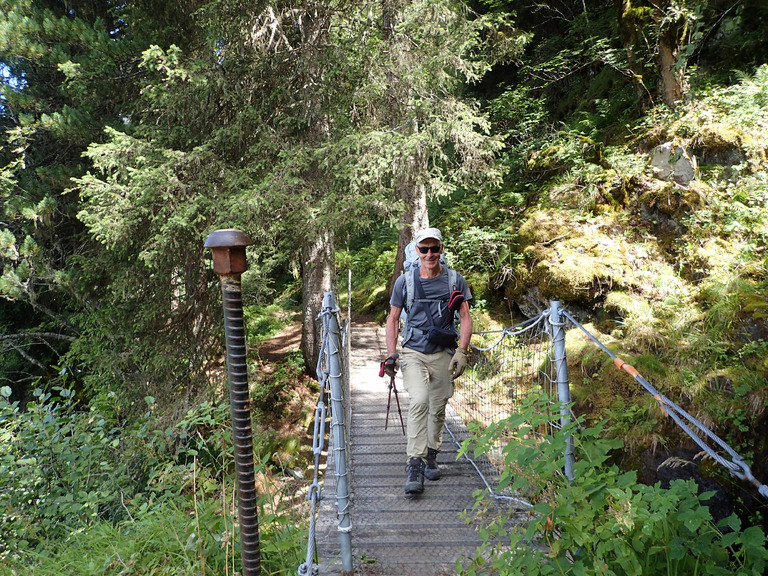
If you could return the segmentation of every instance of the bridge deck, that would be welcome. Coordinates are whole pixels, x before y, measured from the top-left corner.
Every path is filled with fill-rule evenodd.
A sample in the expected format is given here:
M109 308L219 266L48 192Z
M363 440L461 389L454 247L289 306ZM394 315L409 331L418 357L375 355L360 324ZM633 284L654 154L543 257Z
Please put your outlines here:
M463 555L472 556L480 541L473 528L460 517L460 512L472 510L474 491L485 487L466 459L457 460L457 448L447 432L438 458L443 478L434 482L426 481L424 494L408 499L404 493L406 453L406 442L402 432L393 393L388 430L384 430L388 387L384 379L378 377L379 359L385 350L383 329L372 324L353 325L351 354L352 417L349 426L350 435L351 535L354 573L387 576L445 576L455 574L456 560ZM332 458L329 459L320 517L317 529L317 543L321 575L342 574L342 563L339 557L339 535L336 528L335 488ZM396 382L404 419L407 423L408 396L398 375Z

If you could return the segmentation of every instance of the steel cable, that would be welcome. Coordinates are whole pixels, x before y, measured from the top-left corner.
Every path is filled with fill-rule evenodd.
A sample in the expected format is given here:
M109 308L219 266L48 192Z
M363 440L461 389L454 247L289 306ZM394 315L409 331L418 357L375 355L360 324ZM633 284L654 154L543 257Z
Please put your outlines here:
M734 449L686 411L658 391L632 366L625 362L610 350L567 312L563 310L563 314L579 328L595 343L612 358L617 368L630 374L658 403L663 413L667 415L708 455L714 460L729 471L732 475L742 480L747 480L757 487L760 494L768 499L768 487L757 480L753 475L749 466L744 460ZM691 424L703 434L721 447L732 458L731 462L719 454L700 437L685 421Z
M534 328L548 316L549 311L547 310L537 316L514 326L497 331L473 332L473 335L484 335L500 333L501 335L495 343L488 347L480 347L470 344L473 349L482 352L488 352L499 346L507 337L516 336L520 335Z
M555 366L550 348L552 344L551 332L548 328L550 310L546 310L538 315L513 326L495 331L474 332L472 336L501 334L499 338L489 346L470 345L473 353L468 369L457 383L451 402L455 415L446 421L447 431L458 447L462 448L462 441L471 443L461 453L475 469L492 497L498 501L504 501L523 510L531 507L530 503L506 490L498 491L503 455L503 440L494 442L487 454L473 455L474 440L466 426L466 422L479 422L483 427L503 419L519 409L521 401L529 395L542 391L551 393L555 380L550 372ZM554 412L547 427L550 431L557 427Z
M307 551L305 561L298 569L298 576L309 576L318 574L318 567L316 563L316 523L318 516L318 502L323 499L322 489L320 483L320 474L321 458L325 443L327 409L325 400L329 392L327 388L328 374L326 367L325 356L328 345L328 335L326 314L323 310L318 317L322 320L323 324L321 344L316 367L316 372L320 388L319 396L315 410L315 415L313 433L313 480L309 487L306 498L310 503L310 510Z

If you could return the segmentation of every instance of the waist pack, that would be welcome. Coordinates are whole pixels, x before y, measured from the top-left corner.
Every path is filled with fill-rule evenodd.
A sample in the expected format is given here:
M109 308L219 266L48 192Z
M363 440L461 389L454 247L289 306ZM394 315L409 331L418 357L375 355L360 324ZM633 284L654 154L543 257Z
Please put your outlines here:
M453 328L440 328L433 325L427 330L426 336L427 340L433 344L445 348L455 348L458 340L458 332Z

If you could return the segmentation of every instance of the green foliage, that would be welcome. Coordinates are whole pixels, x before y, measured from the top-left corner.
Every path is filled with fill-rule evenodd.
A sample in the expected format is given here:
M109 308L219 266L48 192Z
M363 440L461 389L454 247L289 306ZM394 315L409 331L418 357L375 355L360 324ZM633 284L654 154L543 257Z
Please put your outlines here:
M48 576L67 574L75 576L134 576L157 575L186 576L217 576L240 568L239 536L232 494L209 492L199 488L195 499L184 501L174 500L131 508L132 517L116 524L102 521L73 533L56 556L25 554L23 563L12 561L0 568L0 575L26 574L30 568L37 574ZM262 575L273 576L293 574L304 559L302 545L306 542L307 532L292 514L282 506L273 507L272 496L258 499ZM281 489L273 483L268 489L274 496Z
M251 399L254 403L255 408L279 417L280 398L284 392L289 391L292 386L304 373L305 366L303 356L298 352L285 354L285 359L281 362L275 362L269 372L261 370L254 370L254 380L251 386Z
M81 155L89 144L103 140L102 129L108 125L125 125L131 118L141 82L135 66L141 51L153 36L165 41L192 39L188 29L180 32L188 21L187 11L174 13L175 1L159 6L140 0L129 5L102 1L91 2L74 7L63 4L9 0L0 6L0 202L0 225L3 248L0 252L0 295L15 320L0 330L9 337L0 351L21 356L21 365L3 374L28 396L35 380L41 378L40 385L47 389L57 383L58 375L50 366L76 365L78 360L66 357L70 344L83 334L72 315L82 308L75 296L82 280L69 258L90 253L94 246L75 216L81 208L77 194L67 194L74 178L84 175L88 165ZM15 345L16 353L6 348L9 341ZM180 28L167 27L170 20Z
M482 574L572 574L576 575L605 574L656 575L660 574L761 575L768 566L765 534L756 526L744 527L734 515L715 526L705 503L712 493L699 494L694 481L673 480L669 489L637 484L635 472L622 472L611 462L610 451L620 447L620 442L604 438L601 424L586 429L573 422L555 436L545 440L531 433L544 417L541 409L548 403L538 399L528 400L520 413L486 429L477 439L476 453L484 453L500 435L514 431L514 436L503 450L502 483L532 501L532 518L524 525L510 526L503 514L489 519L481 532L484 541L470 565L459 572L467 576ZM576 448L575 478L570 482L562 475L566 435L573 435ZM481 494L479 504L487 497Z
M246 328L246 335L247 341L251 344L256 344L273 336L290 323L292 316L291 306L295 309L296 303L290 300L286 302L274 302L270 304L257 303L244 306L244 316Z
M4 511L0 554L7 555L21 548L38 546L47 540L61 539L77 527L90 524L99 518L118 519L122 514L122 498L138 467L135 460L121 458L122 429L118 421L97 411L79 412L76 408L73 391L66 389L56 389L57 398L37 388L34 399L22 408L18 402L9 403L10 388L4 388L0 404L1 443L0 451L0 508Z
M87 367L86 384L92 391L107 386L129 392L141 381L141 393L155 396L161 404L166 404L167 396L183 389L194 390L207 382L208 369L212 360L211 350L221 317L212 272L208 272L202 245L204 232L216 221L215 204L212 198L198 192L197 188L211 171L213 159L203 151L190 154L156 147L114 130L107 130L108 142L90 146L86 154L98 171L98 175L88 174L77 181L81 204L78 216L101 247L90 254L71 259L76 266L73 280L80 309L75 318L82 332L81 340L73 346L71 358ZM209 186L219 186L220 169ZM175 390L167 385L173 381Z
M655 443L648 438L653 438L654 434L658 434L659 424L659 418L654 414L655 402L652 398L644 398L645 402L635 403L628 402L620 397L606 410L604 415L607 421L607 431L612 437L622 439L623 443L631 447L639 445L644 447Z
M129 423L122 418L120 403L113 393L96 398L87 410L78 409L71 390L59 389L56 396L41 393L22 410L17 402L9 402L10 388L2 388L0 398L0 504L3 513L0 528L0 574L28 573L31 568L36 574L143 574L220 574L240 563L232 488L234 484L229 409L225 404L204 403L189 411L171 426L164 429L152 398L145 399L150 409L142 418ZM264 574L287 574L302 562L301 547L307 536L302 522L287 505L292 497L290 485L266 481L265 490L258 502ZM256 463L260 477L265 472L269 453Z
M545 98L532 96L530 87L524 86L505 88L502 94L490 102L488 107L491 114L491 118L500 134L514 142L526 142L538 137L545 126L547 118Z
M457 262L451 264L461 270L470 273L477 271L489 272L493 270L500 271L507 267L514 266L515 259L520 256L513 253L514 243L517 237L512 231L470 226L459 231L456 237L451 243L451 252Z
M388 305L386 289L387 284L392 276L396 253L396 239L388 229L366 243L354 244L348 249L340 252L338 259L345 263L345 267L339 267L340 274L344 276L347 269L353 270L352 286L353 290L352 299L352 307L356 312L364 313L388 311Z
M532 287L555 290L586 307L605 307L610 334L631 351L658 354L660 386L703 404L703 416L760 459L766 452L748 429L759 426L765 406L766 252L768 221L765 168L768 85L763 1L743 0L724 12L711 0L634 4L618 28L612 1L527 4L487 0L492 12L479 15L457 0L372 4L355 2L283 3L270 9L236 0L201 2L62 3L7 0L0 9L0 376L20 401L2 403L0 485L3 545L59 549L78 540L65 560L75 566L91 535L100 542L127 540L114 558L124 573L177 571L205 572L198 547L173 547L192 533L183 516L229 518L210 498L231 471L225 406L205 404L169 426L180 398L189 398L218 374L220 318L216 281L201 243L213 228L239 226L254 239L244 284L252 343L274 332L281 323L268 304L282 278L321 268L300 254L323 230L360 239L339 255L337 270L355 269L355 309L384 311L396 243L391 233L407 205L399 192L422 191L443 200L433 221L451 238L452 264L468 274L477 299L492 304L502 286L509 305ZM677 137L701 153L701 182L653 189L643 150ZM614 416L613 433L640 444L651 436L652 408L601 391L594 404ZM651 107L661 38L677 47L676 71L685 71L692 90L675 108ZM254 382L253 399L265 411L288 394L303 365L295 355ZM256 441L265 455L295 447L266 431ZM584 358L590 385L615 381L598 362ZM138 568L128 560L152 539L161 543ZM632 487L638 510L651 511L650 496ZM206 519L198 533L221 534L221 525ZM381 9L398 6L389 29ZM77 393L55 387L73 376ZM370 241L369 229L380 223L386 232ZM83 573L108 570L99 560ZM160 526L150 509L169 518ZM605 484L629 490L615 477ZM222 571L218 555L207 566ZM678 212L673 204L697 199ZM542 207L556 217L539 218Z
M233 536L232 519L222 508L222 502L216 500L214 495L213 499L196 502L192 509L180 509L173 501L136 511L136 518L118 523L99 522L74 534L61 552L54 558L41 557L34 565L34 573L53 576L64 573L76 575L171 575L175 576L221 574L225 572L231 560L226 555L233 553L227 547L227 540Z
M759 429L765 403L765 362L756 351L766 334L768 306L765 297L765 238L768 227L765 190L765 70L762 66L733 85L697 87L691 102L681 104L674 110L654 107L642 122L626 125L639 136L629 143L618 137L603 149L602 166L584 154L597 148L589 140L591 122L571 125L583 144L580 154L570 132L553 149L544 147L530 158L536 166L556 167L559 159L568 159L568 169L550 180L538 202L548 216L530 208L517 231L526 257L506 286L509 299L530 294L531 287L553 291L556 296L577 305L582 294L589 294L585 304L602 317L596 327L612 338L624 353L641 358L650 352L658 358L656 366L637 366L665 395L695 407L709 428L719 430L738 451L760 462L766 446L759 435L745 431ZM579 392L579 409L588 410L590 417L610 414L618 416L612 431L623 438L631 461L640 451L666 441L664 429L648 430L648 420L639 417L647 408L635 401L636 388L617 378L611 366L596 371L581 357L572 360L588 375L589 386ZM646 155L637 154L637 143L648 149L669 140L682 142L700 158L702 170L698 179L685 186L657 181L648 171ZM734 392L745 387L749 392L745 397Z
M503 285L508 280L521 257L517 250L517 234L506 228L469 226L461 228L457 226L456 230L446 229L451 239L447 246L449 265L460 271L468 279L474 294L489 293ZM459 224L451 222L447 227ZM451 221L449 215L446 220Z

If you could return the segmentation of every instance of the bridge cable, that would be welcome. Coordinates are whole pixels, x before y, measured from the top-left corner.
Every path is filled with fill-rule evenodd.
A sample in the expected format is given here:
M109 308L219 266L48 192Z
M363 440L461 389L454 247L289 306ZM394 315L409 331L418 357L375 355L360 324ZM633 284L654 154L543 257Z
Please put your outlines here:
M757 487L759 492L763 497L768 498L768 486L764 485L753 476L750 467L740 455L730 446L695 418L652 386L636 369L612 352L567 312L562 310L563 315L579 328L595 343L612 358L616 367L632 376L658 403L663 414L668 416L708 455L725 468L734 476L741 480L747 480ZM713 450L695 431L691 429L691 425L722 448L732 459L728 460Z

